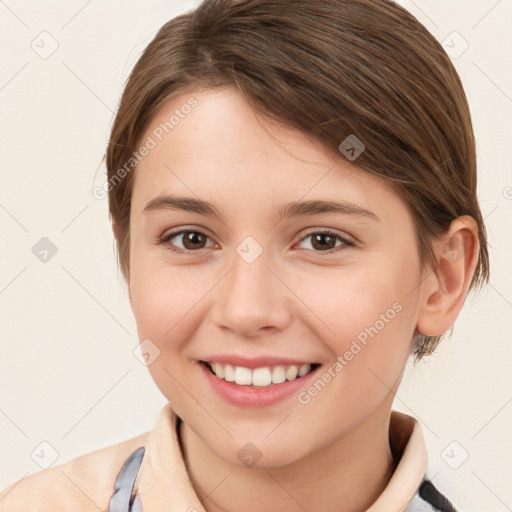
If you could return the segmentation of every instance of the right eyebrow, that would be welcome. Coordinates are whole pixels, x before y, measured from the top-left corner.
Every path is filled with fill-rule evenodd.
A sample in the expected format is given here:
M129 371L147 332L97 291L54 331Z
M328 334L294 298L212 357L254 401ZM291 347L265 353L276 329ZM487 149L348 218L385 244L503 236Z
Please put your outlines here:
M206 216L215 216L220 218L222 217L214 205L206 201L198 199L186 197L181 197L165 194L156 197L148 202L144 208L142 213L147 213L153 211L163 209L171 209L197 213Z
M379 221L380 220L376 214L368 209L350 202L342 201L316 200L311 200L307 201L297 201L286 203L279 208L273 218L277 222L283 219L298 216L306 216L316 215L324 213L335 213L347 215L356 215L361 216ZM176 196L168 194L164 194L156 197L148 202L142 211L145 213L162 209L171 209L197 213L204 216L222 218L222 216L218 209L212 203L195 198Z

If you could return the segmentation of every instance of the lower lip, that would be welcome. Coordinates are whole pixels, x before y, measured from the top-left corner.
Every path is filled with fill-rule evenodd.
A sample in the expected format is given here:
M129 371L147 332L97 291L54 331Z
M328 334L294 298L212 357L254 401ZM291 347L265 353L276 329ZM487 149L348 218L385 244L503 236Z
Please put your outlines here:
M215 391L223 398L230 403L242 407L265 407L273 405L299 392L304 386L317 372L322 367L319 366L304 376L291 381L286 381L279 384L275 384L265 387L248 386L238 385L232 382L228 382L218 377L209 370L204 363L198 362L201 369L207 380Z

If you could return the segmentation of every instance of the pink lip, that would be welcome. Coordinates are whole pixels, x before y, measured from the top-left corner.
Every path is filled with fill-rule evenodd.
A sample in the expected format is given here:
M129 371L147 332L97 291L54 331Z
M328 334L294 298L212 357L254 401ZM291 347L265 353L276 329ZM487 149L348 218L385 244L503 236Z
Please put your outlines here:
M300 366L306 364L313 364L315 361L303 361L286 358L271 356L262 356L254 358L249 358L241 356L237 356L232 354L227 354L223 355L212 355L202 360L210 363L217 362L225 364L230 364L233 366L238 366L252 369L260 367L281 365L285 366L294 365Z
M273 405L290 396L298 393L317 373L321 365L304 376L291 381L286 381L280 384L271 385L267 387L243 386L223 380L212 373L205 363L199 362L199 366L207 381L218 395L230 403L242 407L265 407Z

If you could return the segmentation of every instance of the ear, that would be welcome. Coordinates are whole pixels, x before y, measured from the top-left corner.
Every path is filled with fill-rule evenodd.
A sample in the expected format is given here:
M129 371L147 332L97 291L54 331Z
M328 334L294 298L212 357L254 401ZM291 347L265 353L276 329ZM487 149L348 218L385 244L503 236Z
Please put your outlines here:
M434 249L437 261L437 267L430 270L422 285L421 301L418 319L417 330L422 334L428 336L437 336L446 332L455 322L466 299L471 281L478 261L479 250L478 227L472 216L464 215L453 220L448 230L435 244Z
M120 227L116 219L112 218L112 228L114 236L117 242L118 247L119 247L120 235ZM132 300L129 282L129 272L126 278L130 303L131 306L132 304Z

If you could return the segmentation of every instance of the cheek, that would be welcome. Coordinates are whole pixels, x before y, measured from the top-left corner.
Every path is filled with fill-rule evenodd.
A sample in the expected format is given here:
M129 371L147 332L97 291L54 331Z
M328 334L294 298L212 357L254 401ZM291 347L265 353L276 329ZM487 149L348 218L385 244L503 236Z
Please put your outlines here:
M156 251L144 251L136 247L131 258L130 292L133 312L136 319L140 337L150 338L161 344L181 339L180 335L193 317L195 305L208 290L208 284L200 272L191 271L189 266L172 265L165 261L165 257L158 256Z
M413 318L414 309L410 303L407 272L403 265L396 265L392 268L382 266L376 271L372 271L367 268L351 268L350 272L340 273L338 277L332 277L321 287L318 280L315 290L308 293L310 307L324 324L318 328L323 332L322 339L332 354L333 360L343 358L342 364L352 373L356 382L376 378L369 369L374 369L375 373L381 372L386 377L391 379L394 373L399 372L408 356L412 334L414 329Z
M198 316L199 308L198 302L208 290L204 280L197 280L189 273L181 272L179 267L170 269L168 265L141 264L139 260L134 267L130 284L132 299L132 308L136 321L139 339L142 343L142 348L146 347L154 357L147 366L153 380L162 393L177 411L182 411L187 402L187 394L183 392L182 384L194 369L191 362L184 358L182 353L185 349L188 341L199 326Z

